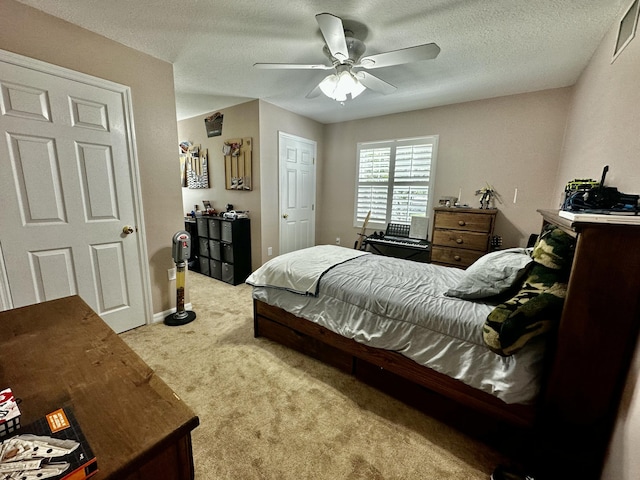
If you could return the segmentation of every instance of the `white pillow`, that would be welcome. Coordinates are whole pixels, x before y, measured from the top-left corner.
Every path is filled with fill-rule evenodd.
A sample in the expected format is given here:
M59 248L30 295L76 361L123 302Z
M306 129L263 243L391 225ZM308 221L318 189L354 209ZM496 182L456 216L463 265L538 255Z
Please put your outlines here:
M526 272L528 265L533 261L530 255L532 248L511 248L486 254L468 267L458 285L448 290L445 295L465 299L477 299L491 297L506 292L518 282Z

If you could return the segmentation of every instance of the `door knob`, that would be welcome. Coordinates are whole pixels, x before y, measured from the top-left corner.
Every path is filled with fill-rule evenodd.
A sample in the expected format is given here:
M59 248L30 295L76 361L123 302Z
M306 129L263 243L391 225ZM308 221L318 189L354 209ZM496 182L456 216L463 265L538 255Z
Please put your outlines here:
M282 215L282 218L286 218L284 219L288 218L288 214L286 213Z
M134 232L134 228L130 226L126 225L122 228L122 232L127 235L131 234Z

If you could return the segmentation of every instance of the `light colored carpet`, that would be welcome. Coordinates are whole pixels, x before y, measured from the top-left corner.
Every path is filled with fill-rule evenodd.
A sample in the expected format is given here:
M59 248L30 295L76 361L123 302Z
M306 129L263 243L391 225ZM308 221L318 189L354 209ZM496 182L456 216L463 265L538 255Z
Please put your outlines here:
M495 450L400 402L346 374L313 359L266 339L253 337L251 288L246 285L232 286L196 273L188 272L187 283L196 320L186 325L171 328L159 322L120 335L199 416L201 425L192 432L196 480L234 479L241 480L263 479L430 480L487 480L494 467L505 459Z

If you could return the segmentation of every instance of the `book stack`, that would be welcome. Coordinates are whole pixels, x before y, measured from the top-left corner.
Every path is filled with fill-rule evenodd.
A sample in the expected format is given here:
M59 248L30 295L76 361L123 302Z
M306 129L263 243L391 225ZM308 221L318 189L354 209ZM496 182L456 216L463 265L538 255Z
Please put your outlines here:
M57 410L20 429L19 433L4 440L0 445L0 476L4 479L21 479L26 478L60 480L82 480L92 477L98 470L97 461L71 409L66 407Z
M596 223L621 224L626 225L640 225L640 216L637 211L631 211L627 212L619 211L593 210L577 211L573 211L559 210L559 216L575 222Z

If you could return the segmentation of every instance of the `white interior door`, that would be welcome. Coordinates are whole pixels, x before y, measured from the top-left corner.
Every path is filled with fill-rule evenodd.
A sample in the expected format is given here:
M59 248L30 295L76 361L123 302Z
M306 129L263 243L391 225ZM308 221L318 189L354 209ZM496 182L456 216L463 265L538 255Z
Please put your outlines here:
M137 166L133 158L132 127L128 113L128 89L106 82L0 51L0 196L2 207L0 215L0 247L3 255L2 274L5 308L24 306L76 294L84 299L117 333L144 324L149 316L148 271L142 261L144 251L143 230L138 209Z
M315 197L316 187L315 172L316 142L281 132L279 132L279 168L280 190L280 254L286 253L315 245Z

